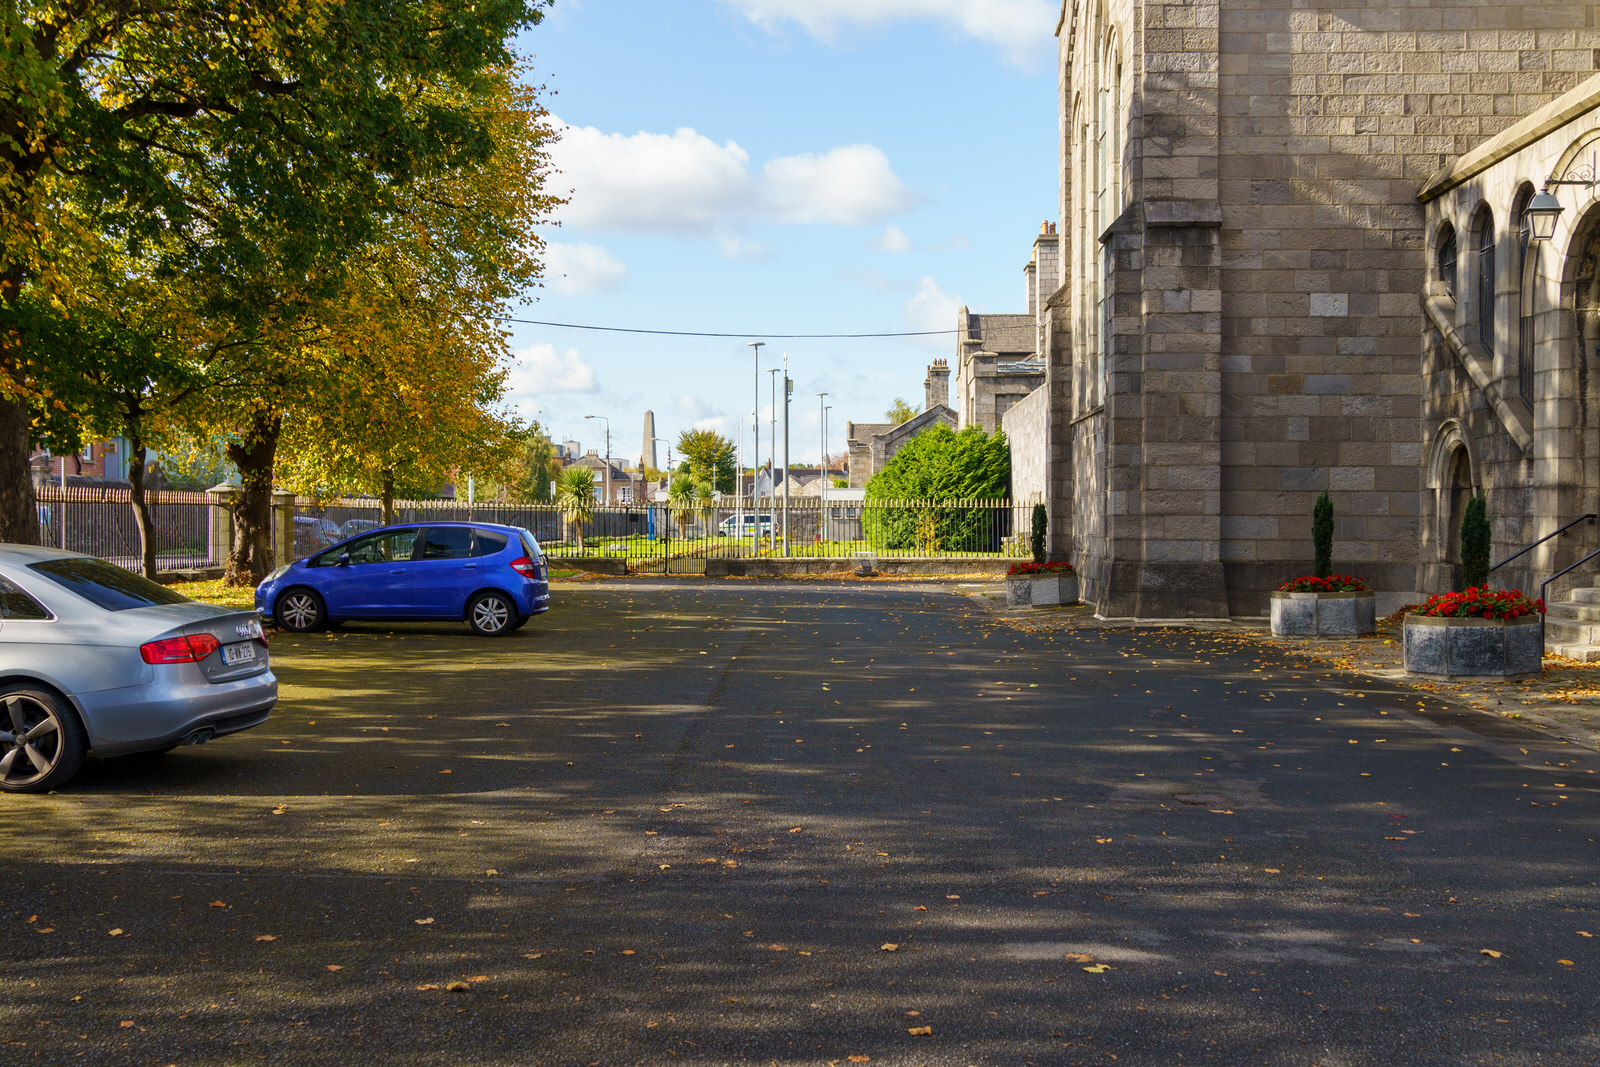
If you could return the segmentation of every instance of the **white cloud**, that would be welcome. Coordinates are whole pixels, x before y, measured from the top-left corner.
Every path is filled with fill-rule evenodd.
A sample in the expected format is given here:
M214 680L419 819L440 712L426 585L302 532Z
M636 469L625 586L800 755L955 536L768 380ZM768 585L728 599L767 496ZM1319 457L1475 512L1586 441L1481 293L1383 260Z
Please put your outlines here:
M510 369L507 384L507 395L512 401L534 400L550 394L573 393L595 393L600 390L593 369L583 361L577 349L569 349L562 353L550 344L535 344L517 354Z
M764 197L781 221L793 223L823 223L867 224L911 208L917 197L894 173L884 152L875 146L859 144L834 148L822 155L806 154L778 158L763 166Z
M571 202L560 209L561 220L573 225L664 230L702 230L712 226L731 211L747 207L756 196L748 169L749 155L732 140L719 145L686 126L669 135L641 132L630 136L607 134L593 127L567 127L550 154L560 174L553 181L558 188L571 186Z
M931 277L923 277L920 282L917 291L906 303L903 310L906 323L909 329L914 331L937 330L950 330L955 328L957 311L962 303L959 297L944 292ZM951 342L945 338L937 338L937 344L948 346Z
M691 419L700 419L707 416L707 410L698 398L690 394L686 393L680 395L677 399L678 410Z
M567 244L550 242L545 246L544 255L548 278L555 291L564 295L581 295L613 291L627 278L627 267L601 246L584 243Z
M889 253L905 253L912 250L913 244L909 236L897 227L893 225L887 225L874 241L873 246L876 250Z
M722 0L757 25L773 33L784 23L795 23L817 39L834 42L844 27L876 28L900 21L933 21L954 32L1000 47L1015 62L1023 62L1038 55L1051 40L1060 7L1046 0Z
M748 153L733 140L720 144L686 126L670 133L607 134L593 127L567 127L551 153L557 170L556 189L570 189L570 202L559 210L559 218L568 225L623 230L646 230L717 235L730 259L765 254L765 248L742 240L735 231L753 221L773 221L791 224L872 224L912 207L920 197L896 175L884 151L870 144L839 146L820 154L807 153L774 158L753 175Z

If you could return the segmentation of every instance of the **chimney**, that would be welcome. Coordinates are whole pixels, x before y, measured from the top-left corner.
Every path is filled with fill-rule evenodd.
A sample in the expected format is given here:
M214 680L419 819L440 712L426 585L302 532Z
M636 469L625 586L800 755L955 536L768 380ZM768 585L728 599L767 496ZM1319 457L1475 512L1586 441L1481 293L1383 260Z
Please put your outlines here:
M933 361L929 368L925 383L925 411L930 410L937 406L948 406L949 396L948 389L949 371L948 362L941 358Z

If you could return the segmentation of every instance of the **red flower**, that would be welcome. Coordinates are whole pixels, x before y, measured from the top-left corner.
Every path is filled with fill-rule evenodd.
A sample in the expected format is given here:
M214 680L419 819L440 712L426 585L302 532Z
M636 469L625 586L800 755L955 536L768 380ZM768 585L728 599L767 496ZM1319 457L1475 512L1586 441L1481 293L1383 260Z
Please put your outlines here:
M1036 563L1029 560L1011 565L1006 572L1007 576L1021 576L1037 574L1064 573L1070 573L1074 572L1073 564L1066 562L1056 562Z
M1430 598L1416 614L1429 617L1456 618L1515 619L1546 612L1543 600L1529 598L1517 590L1492 591L1485 587L1472 587L1462 592L1436 595Z
M1284 582L1278 587L1278 591L1287 592L1362 592L1369 591L1363 580L1357 577L1348 575L1335 575L1324 578L1309 576L1298 577Z

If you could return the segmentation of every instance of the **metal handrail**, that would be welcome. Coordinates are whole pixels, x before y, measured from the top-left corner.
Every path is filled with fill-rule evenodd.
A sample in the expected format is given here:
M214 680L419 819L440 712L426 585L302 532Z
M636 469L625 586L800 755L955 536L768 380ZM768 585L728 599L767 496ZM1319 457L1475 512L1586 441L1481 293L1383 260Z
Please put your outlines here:
M1496 570L1536 548L1546 542L1562 534L1574 526L1585 521L1594 522L1597 517L1595 513L1589 513L1571 521L1552 533L1528 545L1517 552L1489 568L1491 573ZM1595 557L1592 555L1584 560L1586 561ZM1561 574L1568 573L1564 570ZM1574 569L1569 566L1568 570Z
M1600 550L1596 550L1568 567L1543 581L1540 586L1540 602L1548 606L1546 599L1547 588L1553 582L1581 566L1600 557ZM1542 654L1544 648L1545 632L1545 612L1540 612L1540 646Z

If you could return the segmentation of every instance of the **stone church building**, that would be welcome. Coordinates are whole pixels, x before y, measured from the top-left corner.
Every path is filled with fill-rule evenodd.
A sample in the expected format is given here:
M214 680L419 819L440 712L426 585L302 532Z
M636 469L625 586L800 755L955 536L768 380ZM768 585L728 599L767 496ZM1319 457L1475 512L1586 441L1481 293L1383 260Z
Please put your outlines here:
M1553 185L1562 209L1550 241L1529 237L1525 209L1549 177L1591 178L1600 129L1600 30L1592 3L1510 5L1461 0L1309 6L1284 0L1063 0L1059 18L1061 283L1040 309L1044 383L1028 403L1038 410L1053 556L1077 563L1085 596L1103 617L1153 619L1264 615L1272 587L1311 568L1311 510L1325 488L1336 504L1335 570L1362 576L1393 606L1450 588L1457 579L1459 514L1470 492L1486 492L1497 561L1594 509L1597 496L1596 382L1600 380L1600 205L1593 184ZM1495 585L1531 588L1596 548L1595 525L1582 522L1496 573ZM1596 581L1592 562L1552 588Z

